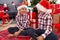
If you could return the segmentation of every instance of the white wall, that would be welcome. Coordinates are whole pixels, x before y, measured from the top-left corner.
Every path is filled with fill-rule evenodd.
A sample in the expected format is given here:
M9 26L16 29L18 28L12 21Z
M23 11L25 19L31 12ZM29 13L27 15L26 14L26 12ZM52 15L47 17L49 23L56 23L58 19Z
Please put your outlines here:
M56 4L60 4L60 0L57 0Z

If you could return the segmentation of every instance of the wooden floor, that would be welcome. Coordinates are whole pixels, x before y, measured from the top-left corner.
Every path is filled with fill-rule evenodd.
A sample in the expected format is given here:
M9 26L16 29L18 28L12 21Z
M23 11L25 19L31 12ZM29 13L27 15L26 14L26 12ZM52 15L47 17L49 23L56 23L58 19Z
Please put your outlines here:
M0 31L2 31L8 29L9 27L13 27L17 24L12 24L13 20L10 21L10 22L3 25L3 27L0 23Z

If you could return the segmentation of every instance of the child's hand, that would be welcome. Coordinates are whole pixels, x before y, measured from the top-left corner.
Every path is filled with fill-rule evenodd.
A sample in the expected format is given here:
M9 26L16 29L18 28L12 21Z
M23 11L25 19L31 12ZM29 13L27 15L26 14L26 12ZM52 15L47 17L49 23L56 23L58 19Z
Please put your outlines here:
M18 30L20 31L14 33L14 37L17 37L21 32L22 31L24 30L22 29Z
M16 37L20 34L17 32L16 32L14 33L14 37Z
M44 37L43 36L39 36L38 38L37 36L37 40L44 40Z
M32 22L32 19L29 20Z

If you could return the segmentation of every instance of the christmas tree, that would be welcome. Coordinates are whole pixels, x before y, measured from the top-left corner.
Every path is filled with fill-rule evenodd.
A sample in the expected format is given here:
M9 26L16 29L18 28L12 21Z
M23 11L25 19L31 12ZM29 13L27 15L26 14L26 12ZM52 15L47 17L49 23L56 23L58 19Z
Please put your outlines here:
M35 6L36 4L40 2L40 0L32 0L31 2L31 6Z
M50 1L50 4L56 4L56 1L58 0L54 0Z

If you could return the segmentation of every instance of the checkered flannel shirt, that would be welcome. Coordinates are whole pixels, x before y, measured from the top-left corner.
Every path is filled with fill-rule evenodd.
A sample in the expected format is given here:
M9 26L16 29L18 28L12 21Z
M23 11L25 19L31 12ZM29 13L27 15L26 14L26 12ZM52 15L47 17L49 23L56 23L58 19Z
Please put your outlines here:
M17 27L20 29L22 29L30 27L29 25L28 16L25 12L24 14L20 16L19 12L16 17Z
M46 14L41 15L41 13L39 13L38 18L38 28L41 29L45 30L45 33L42 34L43 37L46 38L46 36L50 34L52 31L52 18L50 14L48 13L44 13Z

